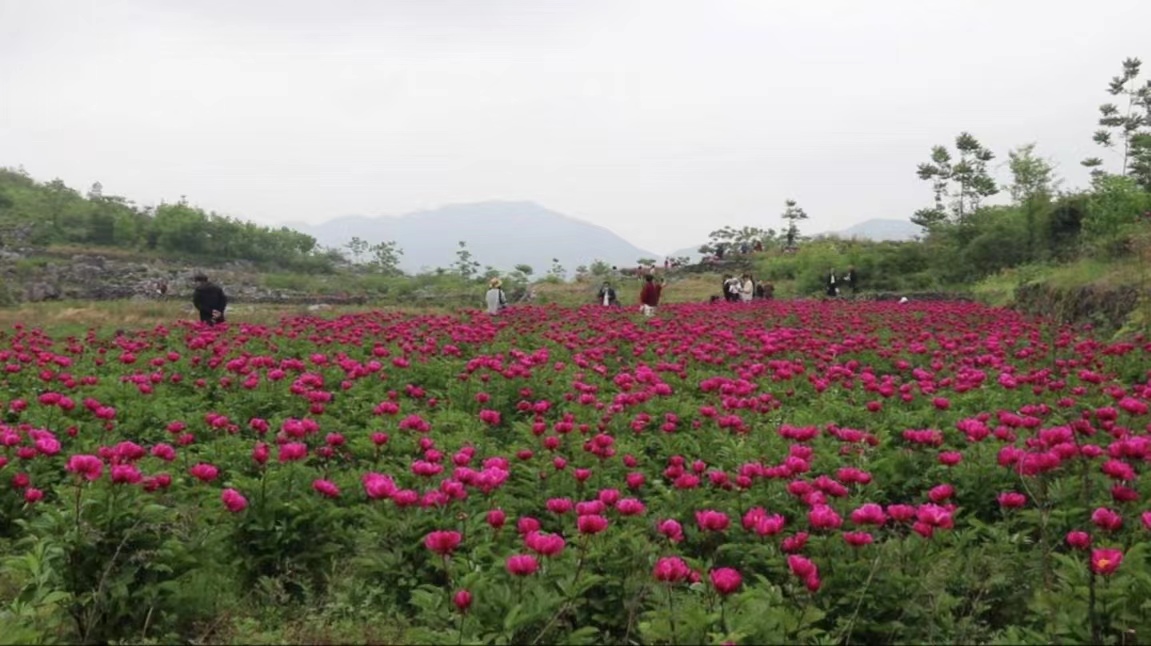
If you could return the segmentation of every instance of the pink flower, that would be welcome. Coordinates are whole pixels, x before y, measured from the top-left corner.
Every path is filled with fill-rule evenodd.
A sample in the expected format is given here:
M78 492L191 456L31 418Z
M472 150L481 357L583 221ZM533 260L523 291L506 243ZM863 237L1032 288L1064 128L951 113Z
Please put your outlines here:
M605 517L598 515L580 515L577 520L577 526L580 533L585 534L592 535L603 532L608 527L608 521Z
M430 551L443 556L450 555L460 544L462 540L461 533L454 531L434 531L425 536L424 544Z
M573 502L567 498L554 498L547 500L546 505L548 511L557 514L564 514L570 512L574 506Z
M486 521L493 529L499 529L503 527L506 522L506 513L501 509L492 509L487 512Z
M810 535L806 532L797 532L797 533L784 539L781 544L781 551L791 554L801 552L805 547Z
M730 523L730 519L725 513L708 509L696 511L695 515L699 528L703 531L711 531L720 532L726 530Z
M954 495L954 487L949 484L942 484L932 488L928 493L928 496L931 501L938 504L947 500Z
M534 574L538 569L539 565L537 559L531 555L514 555L507 558L505 564L507 571L514 576L528 576Z
M684 538L683 530L681 524L677 521L673 519L667 519L657 523L657 531L666 537L671 542L681 542Z
M326 479L317 479L313 481L313 489L318 493L327 498L337 498L340 494L340 490L336 484Z
M1027 499L1024 494L1016 492L1003 492L998 495L997 499L1000 506L1007 509L1013 509L1020 508L1026 505Z
M781 532L786 524L786 520L784 516L777 514L766 514L756 520L753 530L758 536L773 536Z
M1098 548L1092 551L1090 562L1092 570L1097 574L1105 576L1113 574L1122 563L1124 556L1123 552L1117 549L1105 548Z
M656 580L666 583L677 583L685 580L689 578L692 571L690 567L679 557L665 557L658 560L653 570L653 575Z
M1089 548L1092 541L1090 536L1088 533L1081 531L1070 531L1066 536L1066 541L1068 545L1074 549L1085 550Z
M113 483L120 484L134 484L138 483L144 478L137 467L131 464L116 464L111 467L110 474L110 478Z
M24 490L24 501L29 504L34 504L43 499L44 495L43 491L34 487L29 487Z
M566 543L562 536L535 531L528 534L524 537L524 542L527 548L542 556L549 557L557 556L562 552L565 547Z
M861 547L873 543L873 536L867 532L845 532L843 535L845 542L852 547Z
M66 466L66 470L81 476L89 481L93 481L99 479L103 472L103 463L98 457L91 455L74 455L69 458Z
M1144 528L1151 531L1151 511L1141 513L1141 521Z
M893 504L887 506L887 514L893 519L898 522L909 522L915 517L916 511L913 506L902 504Z
M710 571L710 579L713 586L719 594L725 596L734 593L740 586L742 582L742 578L740 574L737 570L730 568L718 568Z
M1092 523L1101 529L1112 532L1117 531L1122 528L1123 522L1122 516L1116 512L1108 508L1100 507L1093 512L1091 518Z
M218 469L213 465L205 463L198 463L189 469L189 472L193 477L202 482L210 482L216 479L218 475Z
M960 452L952 451L946 451L940 453L938 457L940 463L946 466L950 467L958 465L962 460L962 455Z
M645 511L645 506L640 500L633 498L622 498L616 502L615 507L618 512L624 516L633 516L642 515Z
M398 489L391 478L385 475L376 473L367 473L362 478L362 485L366 494L369 498L374 500L388 498L392 496Z
M805 557L800 555L792 554L787 557L788 566L791 572L797 577L802 579L807 578L818 573L818 569L812 561Z
M842 518L830 507L826 505L816 505L808 514L808 520L811 526L816 529L838 529L843 523Z
M453 596L453 603L458 611L462 613L466 613L472 604L473 600L472 594L467 589L462 589L455 592Z
M886 523L887 519L887 515L879 504L872 503L866 503L851 512L850 517L851 521L857 525L875 525L880 526Z
M230 512L237 513L242 511L247 507L248 503L245 497L239 492L232 488L226 488L221 494L221 501Z
M517 532L523 535L539 530L541 526L540 522L534 518L525 516L520 518L517 522Z

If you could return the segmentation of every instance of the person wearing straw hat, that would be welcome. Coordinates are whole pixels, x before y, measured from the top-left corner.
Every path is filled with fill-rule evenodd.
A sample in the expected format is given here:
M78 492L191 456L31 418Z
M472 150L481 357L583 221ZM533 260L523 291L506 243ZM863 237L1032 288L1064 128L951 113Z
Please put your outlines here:
M486 299L487 313L491 315L497 314L507 306L506 296L501 287L502 283L500 279L496 278L492 278L489 282L489 289L486 293Z

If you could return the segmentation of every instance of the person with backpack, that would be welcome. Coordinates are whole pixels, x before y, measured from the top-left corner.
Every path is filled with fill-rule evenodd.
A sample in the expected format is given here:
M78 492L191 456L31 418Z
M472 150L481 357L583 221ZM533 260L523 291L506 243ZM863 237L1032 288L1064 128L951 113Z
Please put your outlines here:
M492 278L489 283L489 288L486 293L485 298L488 315L495 315L507 307L507 301L506 296L502 288L502 281L497 278Z

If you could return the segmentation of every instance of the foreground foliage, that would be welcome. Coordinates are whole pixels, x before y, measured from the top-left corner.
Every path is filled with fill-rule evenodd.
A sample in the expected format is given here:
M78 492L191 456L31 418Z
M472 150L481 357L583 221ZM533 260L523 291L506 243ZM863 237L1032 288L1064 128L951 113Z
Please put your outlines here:
M1145 642L1151 593L1146 465L1150 458L1148 343L1106 344L1005 311L968 304L857 304L802 302L670 306L650 321L620 308L514 308L501 318L365 314L209 329L180 324L111 337L56 338L22 325L0 337L1 446L0 558L0 634L6 643L236 640L236 627L265 641L289 638L267 632L308 612L343 630L343 640L439 643L1107 642Z

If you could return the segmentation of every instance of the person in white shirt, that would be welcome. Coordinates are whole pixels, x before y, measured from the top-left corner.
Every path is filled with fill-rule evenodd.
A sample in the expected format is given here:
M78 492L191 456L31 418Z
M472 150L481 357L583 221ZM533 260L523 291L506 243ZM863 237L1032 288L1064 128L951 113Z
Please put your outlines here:
M488 315L493 315L497 314L507 306L506 296L501 287L502 283L499 278L492 278L489 284L489 289L486 293L485 297Z
M752 301L754 294L754 284L750 275L745 273L741 278L740 289L739 294L741 302L748 303Z

